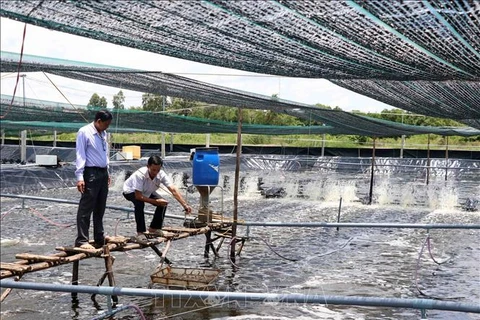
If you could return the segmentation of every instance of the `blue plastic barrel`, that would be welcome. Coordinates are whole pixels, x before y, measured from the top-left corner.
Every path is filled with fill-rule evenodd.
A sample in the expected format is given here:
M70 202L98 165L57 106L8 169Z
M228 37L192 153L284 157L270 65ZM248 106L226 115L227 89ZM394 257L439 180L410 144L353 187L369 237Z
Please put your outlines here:
M193 173L192 175L193 185L203 185L214 186L218 185L219 177L219 159L218 148L214 147L212 148L196 148L195 153L193 159Z

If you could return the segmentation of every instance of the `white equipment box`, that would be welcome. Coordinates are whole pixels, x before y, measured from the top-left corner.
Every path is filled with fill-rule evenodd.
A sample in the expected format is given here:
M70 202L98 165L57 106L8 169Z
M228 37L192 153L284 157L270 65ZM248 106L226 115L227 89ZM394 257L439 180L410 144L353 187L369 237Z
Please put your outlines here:
M35 157L35 161L37 165L46 166L58 166L57 155L36 155Z

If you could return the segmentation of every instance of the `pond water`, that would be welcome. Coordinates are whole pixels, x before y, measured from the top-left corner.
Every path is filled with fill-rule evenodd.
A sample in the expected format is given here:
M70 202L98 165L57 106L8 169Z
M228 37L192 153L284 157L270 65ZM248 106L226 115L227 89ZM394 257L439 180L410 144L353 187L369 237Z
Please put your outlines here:
M203 258L204 236L192 237L173 242L168 255L174 267L217 268L222 271L214 286L220 291L268 293L284 293L395 298L433 298L449 301L480 304L480 230L430 230L431 252L436 261L445 262L439 266L432 260L427 249L419 256L428 231L420 229L370 228L318 228L249 227L249 238L234 265L229 259L229 249L227 243L220 249L220 257ZM336 222L341 199L341 222L355 223L480 224L480 212L461 211L462 201L469 197L480 198L479 174L456 174L447 183L441 174L432 176L428 186L418 173L382 172L376 176L372 205L363 205L361 199L369 194L369 172L340 172L318 168L305 171L286 171L271 169L251 170L242 176L241 192L238 199L238 217L246 221L285 222ZM270 301L258 302L224 303L216 301L187 300L120 296L120 303L138 305L147 319L413 319L421 319L421 312L413 309L346 306L324 304L284 304ZM27 200L22 208L22 200L2 197L1 244L1 262L14 262L16 253L53 254L56 246L72 245L76 234L76 205ZM96 309L88 294L79 294L80 304L72 309L70 294L14 289L2 304L1 319L93 319L106 310L105 297L97 297L101 310ZM116 285L121 287L148 288L150 275L158 265L159 257L150 249L115 252L114 274ZM233 209L233 171L231 167L222 172L223 192L218 188L211 194L212 208L217 211L223 207L226 216L231 216ZM108 234L130 236L135 233L133 214L107 209L105 217L105 227ZM73 266L66 265L23 275L22 281L70 284ZM79 277L81 285L96 285L104 270L104 259L81 260ZM79 195L75 188L57 188L27 193L36 196L79 201ZM121 194L123 172L117 172L110 190L108 204L131 207ZM430 310L427 319L480 319L480 314ZM259 176L263 178L264 186L284 187L287 197L265 199L256 188ZM112 319L139 319L134 309L117 313ZM183 215L181 208L172 197L165 195L171 202L167 214ZM198 193L186 193L189 202L195 206L198 202ZM165 226L180 226L184 221L166 218ZM239 226L238 235L247 235L247 228Z

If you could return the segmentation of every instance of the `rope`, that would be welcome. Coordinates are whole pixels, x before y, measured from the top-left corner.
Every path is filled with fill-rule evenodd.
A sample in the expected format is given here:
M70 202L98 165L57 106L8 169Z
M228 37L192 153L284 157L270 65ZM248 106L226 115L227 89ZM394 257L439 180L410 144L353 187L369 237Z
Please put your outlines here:
M271 250L273 252L280 257L286 260L295 262L298 261L300 260L298 259L291 259L284 256L283 256L274 250L269 243L265 240L261 238L257 238L260 240L264 242ZM250 238L253 239L257 239L256 237L254 238Z
M75 223L71 224L60 224L53 221L47 218L34 209L33 208L29 208L30 211L36 216L40 218L50 224L58 227L65 228L67 228L76 225Z
M42 72L45 76L50 82L57 90L65 99L79 115L88 123L89 121L85 118L83 114L81 114L78 110L70 101L63 93L55 84L48 76L45 72Z
M6 113L5 114L0 116L0 119L4 119L9 113L13 105L19 81L23 55L26 32L27 24L25 24L23 34L20 56L18 64L16 81L11 101Z
M416 288L420 295L433 299L438 300L454 300L462 298L463 297L438 297L426 294L426 293L422 291L419 287L418 280L418 276L420 264L420 260L423 253L423 251L427 244L430 255L430 256L434 262L438 264L442 264L450 259L450 258L440 263L439 263L433 259L433 255L431 255L430 246L430 236L428 232L427 231L427 236L423 243L423 244L420 250L419 255L417 259L415 273L415 284Z
M108 312L98 317L93 318L92 320L97 320L109 318L115 314L121 311L122 311L132 308L130 309L134 309L138 314L141 320L146 320L146 319L143 313L139 307L135 305L126 305L116 309L111 312Z

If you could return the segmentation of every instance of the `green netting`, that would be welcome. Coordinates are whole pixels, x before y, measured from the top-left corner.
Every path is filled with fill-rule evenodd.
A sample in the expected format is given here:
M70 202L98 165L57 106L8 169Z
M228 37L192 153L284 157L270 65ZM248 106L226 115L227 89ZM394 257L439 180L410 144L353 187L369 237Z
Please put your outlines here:
M308 77L334 79L375 79L408 81L415 80L461 80L480 81L480 26L478 2L465 0L445 1L440 0L414 1L302 1L295 0L245 1L214 0L194 1L174 0L160 1L62 1L10 0L1 2L0 16L60 31L179 58L241 70L294 77Z
M445 128L413 126L347 113L342 111L321 109L312 107L306 108L299 107L295 108L284 109L283 113L319 121L324 121L328 125L320 126L277 126L242 124L242 133L253 134L279 135L298 134L350 134L368 136L393 136L432 133L442 135L456 135L467 136L480 135L480 131L472 128ZM60 107L58 103L31 99L21 100L17 98L11 106L11 96L2 95L0 102L0 113L7 116L0 121L2 128L22 130L26 128L35 129L47 129L71 132L76 131L87 122L92 121L97 110L92 108L73 108L69 106ZM150 112L134 110L120 110L112 110L115 120L110 129L119 132L165 132L188 133L235 133L239 130L237 123L197 118L159 112Z

